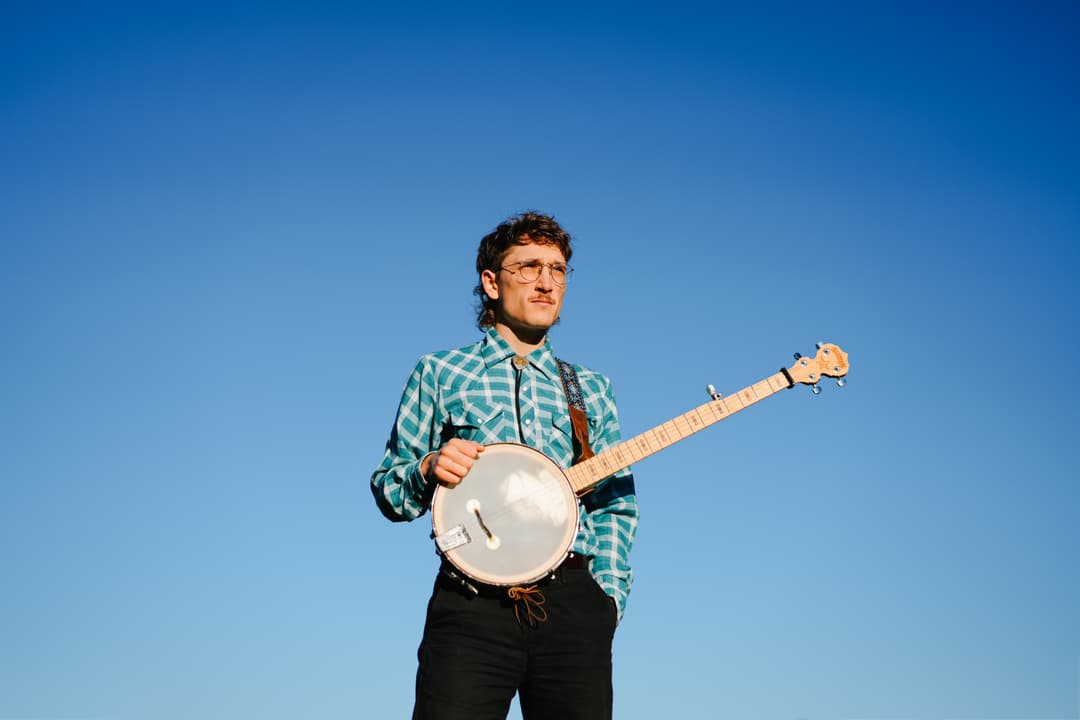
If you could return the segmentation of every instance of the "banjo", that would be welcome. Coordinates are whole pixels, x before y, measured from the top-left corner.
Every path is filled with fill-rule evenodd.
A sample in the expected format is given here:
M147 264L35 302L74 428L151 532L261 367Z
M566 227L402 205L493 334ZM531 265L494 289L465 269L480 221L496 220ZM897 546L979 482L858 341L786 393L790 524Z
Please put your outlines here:
M709 386L710 401L652 429L617 444L565 470L538 450L517 443L495 443L486 446L462 482L452 487L438 485L432 499L433 537L439 552L461 572L479 582L500 587L532 583L555 571L570 551L578 529L578 499L611 475L796 383L810 385L815 395L821 391L818 383L822 377L833 377L842 387L848 368L847 354L836 345L820 343L814 359L795 354L796 363L726 398Z

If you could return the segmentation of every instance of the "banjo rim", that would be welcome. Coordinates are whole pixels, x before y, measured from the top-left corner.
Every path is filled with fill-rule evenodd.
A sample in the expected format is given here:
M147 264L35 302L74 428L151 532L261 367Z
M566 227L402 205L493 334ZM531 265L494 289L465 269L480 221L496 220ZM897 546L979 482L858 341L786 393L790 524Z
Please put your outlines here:
M564 561L571 551L578 532L580 521L577 496L574 492L564 469L542 451L523 444L510 442L487 443L479 458L492 451L497 455L507 449L521 450L543 464L556 475L565 491L562 497L566 502L573 519L566 521L562 539L551 545L556 548L546 559L515 575L498 575L486 572L462 558L457 548L444 551L437 551L440 556L451 563L454 567L474 581L491 586L508 587L535 582L553 573ZM451 529L454 523L444 522L440 512L441 498L460 489L470 475L466 474L461 483L451 488L438 483L433 494L430 507L432 523L433 537L437 537Z

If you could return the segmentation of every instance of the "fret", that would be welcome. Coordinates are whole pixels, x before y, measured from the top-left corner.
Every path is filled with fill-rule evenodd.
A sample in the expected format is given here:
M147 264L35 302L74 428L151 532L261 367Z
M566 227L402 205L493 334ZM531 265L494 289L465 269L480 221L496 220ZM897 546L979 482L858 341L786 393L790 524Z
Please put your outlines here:
M660 442L660 438L657 437L657 430L655 426L653 429L645 431L642 435L645 439L647 444L650 448L649 452L656 452L664 449L664 445Z
M657 432L662 441L665 446L669 446L682 439L684 436L679 430L673 420L664 423L657 428Z
M609 450L619 463L628 465L632 464L632 461L628 462L625 457L624 450L623 446L621 444L613 447L609 449Z
M589 477L581 477L588 474L586 464L580 464L566 469L566 474L571 486L576 493L580 493L589 486Z
M741 411L746 406L743 402L742 398L737 395L729 395L724 398L724 403L728 409L728 415L732 415L732 413Z
M595 457L604 456L610 456L614 464L623 467L629 467L638 461L634 456L634 448L627 446L624 442L617 445L613 445L603 452L597 452ZM615 470L619 470L618 466Z
M685 434L680 431L675 421L672 420L667 422L664 426L672 438L673 443L685 438Z
M677 441L685 438L686 434L680 430L675 420L671 420L666 424L671 427L669 427L669 431L672 436L674 440L672 441Z
M712 417L711 422L715 422L721 419L723 415L720 410L722 407L721 403L711 402L702 407L707 407Z

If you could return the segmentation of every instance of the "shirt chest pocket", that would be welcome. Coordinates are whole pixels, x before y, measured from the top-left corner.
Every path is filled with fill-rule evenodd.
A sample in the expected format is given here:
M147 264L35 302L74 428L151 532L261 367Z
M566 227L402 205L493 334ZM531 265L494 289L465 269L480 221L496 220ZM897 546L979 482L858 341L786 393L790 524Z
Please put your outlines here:
M569 466L573 457L573 429L571 419L567 413L558 413L540 412L544 437L538 439L538 445L542 451L564 466Z
M483 401L472 401L456 400L448 404L446 411L447 418L442 433L444 442L452 436L485 444L500 442L517 442L512 413L499 405L491 405Z

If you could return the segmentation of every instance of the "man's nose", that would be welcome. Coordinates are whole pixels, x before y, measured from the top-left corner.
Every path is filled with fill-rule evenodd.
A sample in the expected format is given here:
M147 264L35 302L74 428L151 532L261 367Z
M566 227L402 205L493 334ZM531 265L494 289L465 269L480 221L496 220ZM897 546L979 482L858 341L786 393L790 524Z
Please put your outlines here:
M553 275L553 271L551 267L547 265L542 265L536 281L536 287L543 289L550 289L554 286Z

